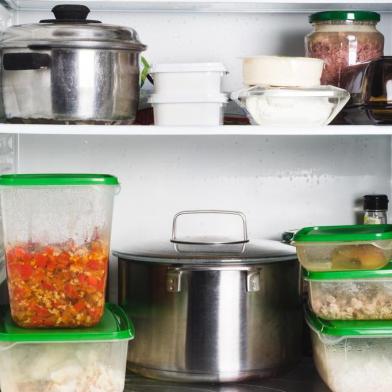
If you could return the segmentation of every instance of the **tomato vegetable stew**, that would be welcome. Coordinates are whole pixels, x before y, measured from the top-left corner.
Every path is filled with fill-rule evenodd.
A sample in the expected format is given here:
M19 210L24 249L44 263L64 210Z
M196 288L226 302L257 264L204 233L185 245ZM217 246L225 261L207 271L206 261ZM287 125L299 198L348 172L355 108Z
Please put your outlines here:
M20 243L6 247L6 259L11 310L12 316L15 322L22 327L69 327L92 326L98 323L103 315L109 251L109 244L99 239L95 239L78 246L71 240L61 244L47 245L36 243Z

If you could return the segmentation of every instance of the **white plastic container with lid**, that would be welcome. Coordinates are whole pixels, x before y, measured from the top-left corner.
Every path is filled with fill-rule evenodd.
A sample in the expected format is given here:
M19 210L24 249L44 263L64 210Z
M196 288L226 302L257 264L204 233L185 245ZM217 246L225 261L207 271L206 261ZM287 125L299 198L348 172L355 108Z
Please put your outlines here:
M193 94L202 95L219 94L221 90L221 84L222 76L227 73L226 69L222 63L171 63L167 64L154 64L150 72L153 76L154 82L154 90L155 94L161 94L165 95L172 94L174 95L183 94L192 96Z
M243 78L245 84L251 86L255 85L268 86L297 87L310 87L319 86L324 64L323 60L303 57L258 56L248 57L243 59Z
M89 392L123 392L125 379L128 342L134 338L134 328L124 311L117 305L107 304L103 318L97 326L86 329L28 329L17 327L13 322L8 311L3 312L0 324L0 384L2 392L74 392L78 391Z
M326 321L307 311L305 315L307 323L310 328L313 348L313 356L317 370L324 381L332 392L392 392L392 321L379 320L365 321Z
M162 126L216 126L223 124L223 108L227 101L227 97L223 94L219 94L202 97L192 96L169 96L171 97L153 94L148 101L152 104L154 112L154 119L155 125Z

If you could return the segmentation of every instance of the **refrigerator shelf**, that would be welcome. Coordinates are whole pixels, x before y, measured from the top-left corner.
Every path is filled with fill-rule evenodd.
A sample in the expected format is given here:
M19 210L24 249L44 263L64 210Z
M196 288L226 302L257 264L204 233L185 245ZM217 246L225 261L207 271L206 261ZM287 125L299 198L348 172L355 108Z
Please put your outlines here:
M296 12L312 12L327 9L359 9L370 10L382 12L388 12L392 11L392 3L388 0L377 0L373 1L365 0L350 0L349 4L344 0L336 0L331 2L330 0L248 0L244 1L232 0L121 0L86 0L82 2L93 10L110 11L134 11L146 12L150 11L191 12L283 12L287 13ZM58 0L2 0L8 7L15 10L48 10L54 5L58 3ZM80 0L68 0L68 3L80 3Z
M362 126L344 125L313 127L268 127L262 126L240 125L191 127L183 126L171 127L153 126L131 125L74 125L28 124L0 124L0 134L43 135L83 135L90 136L98 135L107 136L297 136L329 136L392 135L392 126L376 126L370 125Z

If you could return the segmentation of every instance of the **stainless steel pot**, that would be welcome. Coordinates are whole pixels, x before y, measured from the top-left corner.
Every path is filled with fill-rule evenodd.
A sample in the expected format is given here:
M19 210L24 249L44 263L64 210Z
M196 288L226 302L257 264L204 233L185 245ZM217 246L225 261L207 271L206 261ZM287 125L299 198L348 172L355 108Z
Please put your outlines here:
M301 355L302 314L299 293L299 267L292 247L273 241L247 241L245 217L241 214L244 224L244 239L224 244L216 241L178 240L176 233L176 222L179 216L195 212L182 212L175 216L171 241L141 250L114 252L119 258L119 301L135 324L136 339L128 354L128 367L132 371L148 377L182 381L230 382L256 377L272 376L298 361ZM210 213L214 211L196 211Z
M0 37L0 46L2 62L1 69L2 112L5 119L12 122L59 122L132 123L135 119L139 96L139 53L147 48L141 44L135 31L124 27L102 24L97 21L86 19L89 12L88 7L76 5L61 5L53 8L56 19L44 20L36 24L11 26Z

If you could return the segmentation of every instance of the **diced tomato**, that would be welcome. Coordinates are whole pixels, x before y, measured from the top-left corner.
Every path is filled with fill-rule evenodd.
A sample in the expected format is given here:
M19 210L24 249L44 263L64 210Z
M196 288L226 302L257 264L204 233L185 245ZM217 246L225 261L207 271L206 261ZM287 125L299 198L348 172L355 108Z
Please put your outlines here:
M78 298L79 296L79 295L76 289L70 284L66 284L64 287L65 294L70 298Z
M18 269L19 272L23 280L25 280L29 279L32 275L34 271L33 267L31 265L27 264L19 264Z
M54 288L55 287L46 281L42 281L41 284L42 287L46 290L51 290L51 292Z
M84 301L78 301L74 306L74 308L78 313L82 311L84 308L85 310L86 305Z
M43 254L39 253L35 255L35 258L37 266L44 269L46 267L47 263L47 256L46 256Z
M95 260L90 260L87 264L87 268L91 270L99 270L103 268L102 264Z

